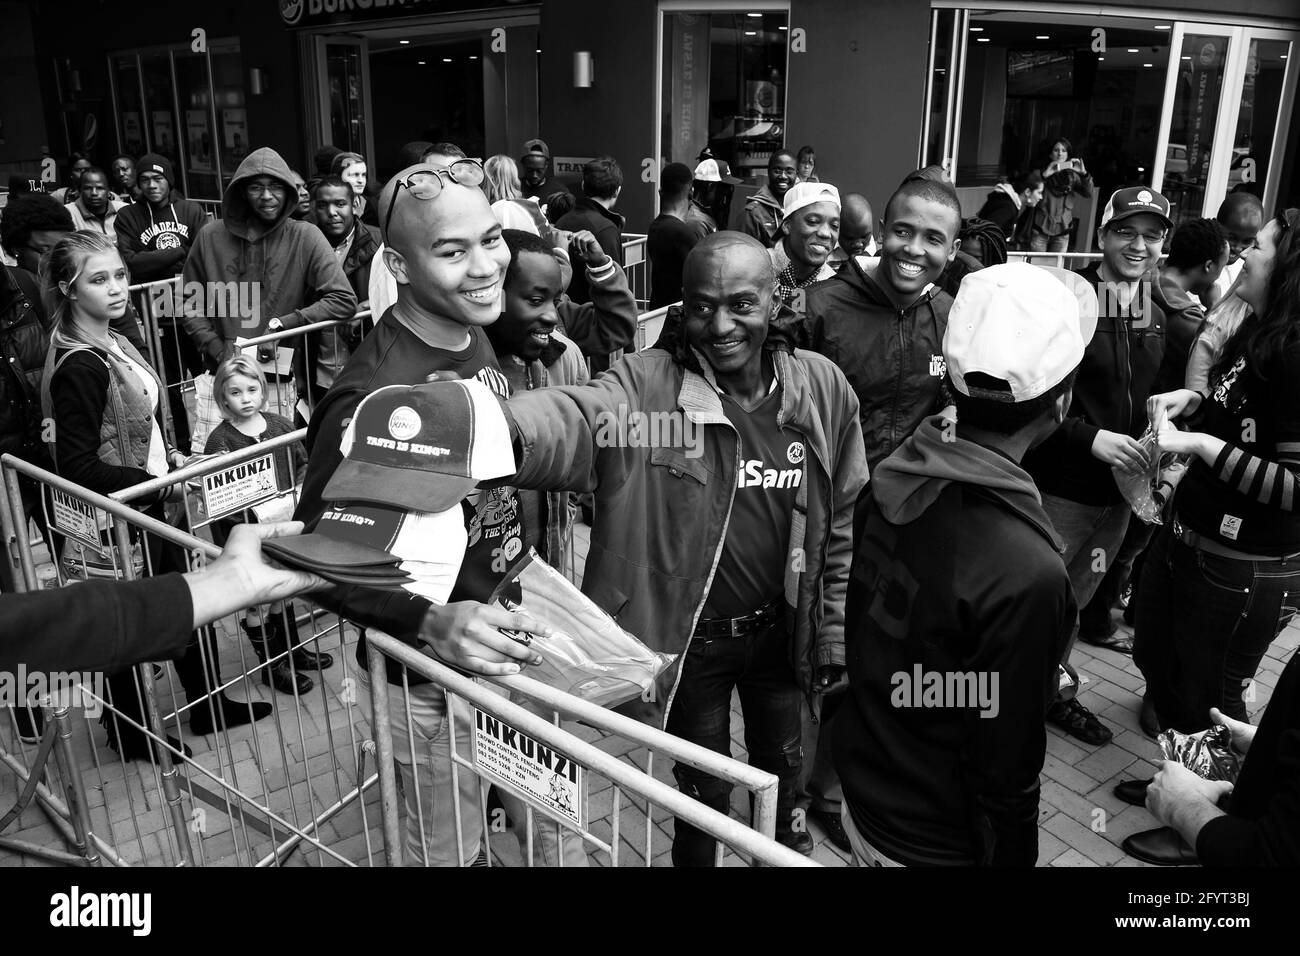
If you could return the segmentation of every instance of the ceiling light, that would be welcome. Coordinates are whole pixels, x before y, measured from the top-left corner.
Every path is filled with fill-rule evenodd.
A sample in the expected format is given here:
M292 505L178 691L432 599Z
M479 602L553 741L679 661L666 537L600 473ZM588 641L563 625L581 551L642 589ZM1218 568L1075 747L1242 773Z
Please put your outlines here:
M970 28L970 32L983 32L984 28L977 26Z
M427 61L423 60L419 60L421 61L417 61L418 65L427 65Z
M744 31L744 35L747 36L755 36L757 35L756 31Z
M409 45L411 41L404 39L400 40L399 39L399 44L404 45Z
M991 42L990 38L979 37L978 39L977 37L977 42Z
M764 15L760 12L750 12L745 15L751 18L760 18Z
M1144 63L1143 66L1145 68L1150 68L1154 65L1151 63Z
M1170 25L1161 24L1163 25L1156 25L1153 29L1160 31L1167 31L1171 29Z
M1127 52L1130 53L1138 53L1140 49L1136 48L1127 48Z
M1047 35L1036 35L1035 39L1040 40L1049 40L1051 36Z
M450 63L453 62L452 58L443 58L442 62L446 63Z
M784 25L780 25L782 26L778 26L778 29L784 31L788 30L788 27Z
M1097 58L1098 62L1101 62L1105 60L1105 56L1098 56Z
M1182 60L1189 61L1192 59L1190 55L1185 55L1181 57Z

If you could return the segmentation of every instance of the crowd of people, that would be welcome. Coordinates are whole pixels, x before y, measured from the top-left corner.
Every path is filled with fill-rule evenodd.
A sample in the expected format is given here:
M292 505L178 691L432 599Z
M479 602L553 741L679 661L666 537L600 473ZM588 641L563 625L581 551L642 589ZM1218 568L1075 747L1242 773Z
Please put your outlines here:
M0 448L105 495L166 474L187 460L159 427L159 408L182 378L209 376L210 422L173 407L177 442L219 454L308 427L304 447L277 456L280 485L302 484L294 517L312 529L332 504L328 491L355 409L375 389L447 378L477 379L503 402L515 451L515 476L474 490L461 505L469 541L448 601L282 574L256 562L256 534L232 521L213 528L242 572L273 583L244 587L241 624L274 690L302 694L334 658L297 635L292 599L299 592L363 627L356 654L366 690L365 628L377 628L474 675L518 674L536 653L501 630L545 634L545 624L489 602L506 570L498 552L558 558L580 494L592 528L581 588L625 629L676 661L627 712L686 740L729 754L732 693L739 693L749 762L778 777L777 841L811 853L810 818L861 865L1034 865L1047 723L1093 748L1109 745L1113 730L1080 699L1075 640L1133 657L1147 684L1139 721L1147 735L1225 725L1246 760L1234 791L1166 760L1153 779L1120 783L1117 798L1148 807L1163 827L1127 838L1126 851L1152 864L1300 862L1300 664L1289 662L1256 735L1244 697L1270 644L1294 616L1300 581L1300 392L1300 211L1267 215L1249 192L1229 195L1216 219L1175 220L1169 200L1146 186L1120 188L1105 200L1095 238L1101 257L1075 272L1007 258L1008 249L1061 253L1082 227L1075 199L1092 195L1086 166L1060 138L1046 167L999 184L971 217L941 167L918 169L889 192L846 191L817 173L813 148L772 153L763 185L729 218L731 170L710 152L658 171L659 215L648 225L649 308L668 308L655 346L632 352L639 310L623 268L622 168L612 156L588 161L577 184L554 181L545 142L479 162L452 143L407 143L396 175L376 191L364 155L323 148L305 180L273 148L254 149L230 179L217 220L180 195L165 156L115 157L110 174L77 156L66 193L12 195L0 221L6 265L0 290ZM60 665L109 667L114 706L140 720L140 674L129 661L175 659L196 735L261 720L272 708L224 693L215 633L186 592L184 553L151 538L146 582L78 590L102 620L117 620L136 651L59 660ZM478 786L461 773L455 815L446 695L393 663L390 707L411 858L436 865L473 865L483 854ZM199 309L160 319L165 367L150 367L127 285L175 276L200 285L232 281L256 285L259 307L249 314ZM698 445L609 440L600 423L630 412L681 418L704 436ZM1158 525L1134 515L1134 498L1173 456L1188 466ZM679 819L671 852L676 866L712 865L714 838ZM680 789L725 814L731 787L687 764L675 766ZM542 862L585 865L583 846L538 823ZM49 595L16 595L4 579L3 615L38 622ZM108 742L128 759L154 754L144 733L109 723ZM166 594L177 620L144 636L148 586ZM332 322L249 357L241 341ZM267 408L267 393L282 386L305 400L282 417ZM39 487L22 482L24 508L44 522ZM175 485L136 505L160 519Z

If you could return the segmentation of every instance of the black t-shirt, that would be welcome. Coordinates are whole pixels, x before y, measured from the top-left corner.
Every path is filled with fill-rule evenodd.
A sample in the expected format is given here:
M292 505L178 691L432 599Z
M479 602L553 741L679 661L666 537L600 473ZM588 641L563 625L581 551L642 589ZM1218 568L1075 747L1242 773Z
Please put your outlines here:
M682 276L685 258L692 248L703 238L705 226L699 223L689 223L668 214L661 214L652 221L648 229L647 252L650 264L650 287L649 308L654 309L673 304L682 298Z
M777 425L781 394L777 387L748 413L727 395L721 396L725 414L738 432L742 460L722 553L701 619L732 618L755 612L780 596L783 590L791 519L798 487L803 479L805 446L800 435Z
M1208 393L1191 428L1222 439L1227 445L1212 466L1194 458L1176 493L1175 506L1180 521L1190 529L1237 551L1261 554L1285 554L1300 551L1300 491L1295 475L1300 472L1300 348L1294 348L1270 369L1265 380L1257 374L1246 355L1238 358L1210 380Z

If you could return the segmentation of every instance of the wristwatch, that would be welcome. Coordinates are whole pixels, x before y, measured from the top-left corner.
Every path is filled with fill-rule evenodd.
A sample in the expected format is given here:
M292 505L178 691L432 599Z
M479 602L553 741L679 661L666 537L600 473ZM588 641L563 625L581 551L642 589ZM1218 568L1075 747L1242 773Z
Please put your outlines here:
M283 330L283 324L279 318L272 318L268 324L267 328L269 332L277 332Z

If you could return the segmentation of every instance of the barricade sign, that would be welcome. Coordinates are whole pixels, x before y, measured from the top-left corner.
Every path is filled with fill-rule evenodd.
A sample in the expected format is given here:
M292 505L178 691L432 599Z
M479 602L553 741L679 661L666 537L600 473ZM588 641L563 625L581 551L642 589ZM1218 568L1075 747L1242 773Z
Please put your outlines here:
M586 824L588 779L585 769L568 756L533 739L502 720L474 707L475 721L473 735L473 762L477 773L506 787L544 813L581 830Z
M196 527L245 510L280 495L274 460L274 452L239 463L210 474L189 483L199 494L192 496L192 526Z
M51 517L54 527L68 537L78 541L102 555L108 552L100 538L96 510L91 505L56 488L51 488L52 511Z

